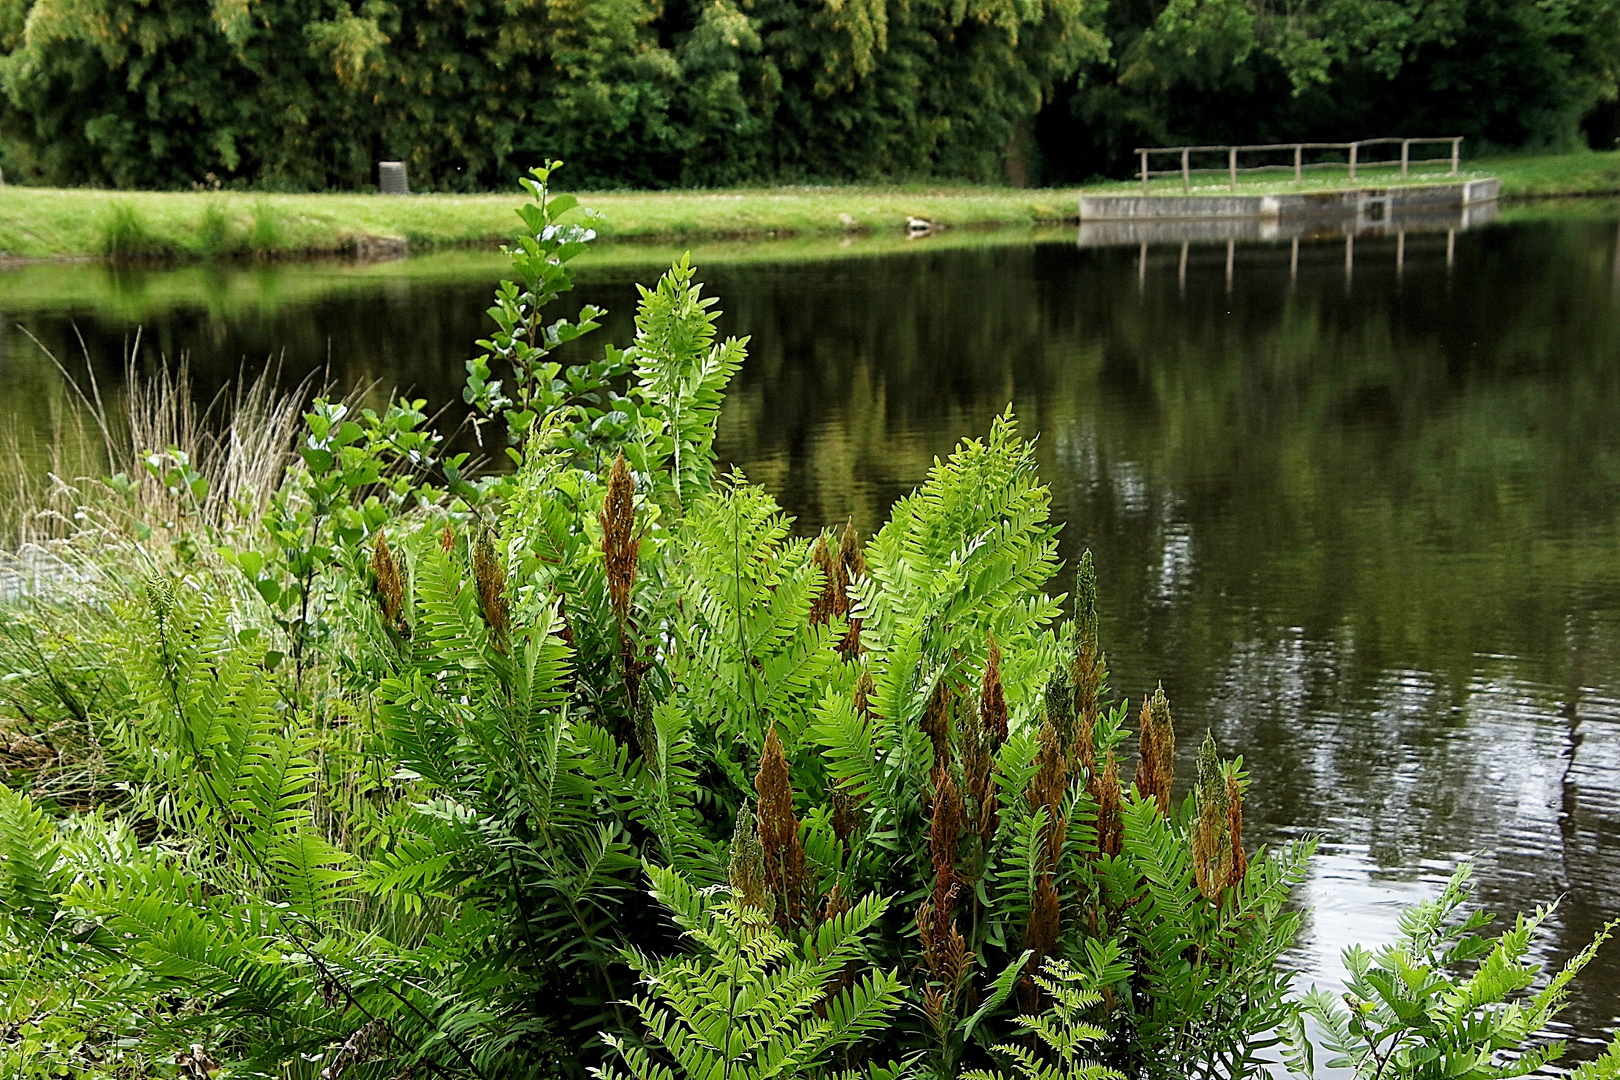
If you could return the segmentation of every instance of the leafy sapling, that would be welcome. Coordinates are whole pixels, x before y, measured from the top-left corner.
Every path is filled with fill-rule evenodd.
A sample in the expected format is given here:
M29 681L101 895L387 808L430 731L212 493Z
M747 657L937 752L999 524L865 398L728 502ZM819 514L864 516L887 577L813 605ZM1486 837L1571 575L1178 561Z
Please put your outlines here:
M563 163L549 160L520 181L534 200L517 208L524 227L513 246L502 247L518 280L502 280L488 313L497 325L493 335L477 342L483 353L468 361L464 401L474 409L473 426L481 441L482 424L499 419L506 427L508 455L521 465L525 446L538 436L548 444L563 442L576 451L600 451L634 428L635 404L611 389L629 370L623 355L611 348L602 360L567 366L549 358L556 349L599 327L603 309L585 304L576 320L558 319L548 324L543 321L543 309L573 288L573 273L568 264L595 240L594 215L587 214L585 223L564 223L562 219L579 206L573 194L552 195L550 178ZM510 372L509 381L496 376L497 368Z

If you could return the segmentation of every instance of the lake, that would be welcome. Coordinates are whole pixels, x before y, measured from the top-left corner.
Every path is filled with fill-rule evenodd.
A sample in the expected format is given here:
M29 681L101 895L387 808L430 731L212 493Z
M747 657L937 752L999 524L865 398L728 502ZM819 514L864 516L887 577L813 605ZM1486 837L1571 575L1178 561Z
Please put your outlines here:
M1251 770L1250 841L1319 833L1325 841L1303 893L1315 911L1296 961L1314 979L1333 980L1340 946L1389 940L1398 906L1434 892L1460 857L1476 855L1483 900L1502 914L1566 896L1551 922L1558 957L1579 949L1620 903L1620 209L1592 203L1556 213L1506 211L1498 222L1461 231L1359 237L1349 261L1343 238L1224 243L1079 248L1072 233L714 246L694 253L729 332L751 335L750 358L725 406L719 452L773 492L806 532L851 518L867 532L959 437L980 433L1009 402L1037 444L1069 560L1092 547L1102 583L1102 632L1115 692L1137 701L1161 679L1175 711L1182 784L1206 728ZM143 352L188 357L205 393L275 356L288 379L322 371L337 386L408 387L434 404L459 398L460 378L504 262L490 253L455 253L379 266L308 264L116 271L88 264L0 270L0 405L26 446L47 431L61 379L17 324L76 364L82 341L109 386L139 326ZM611 309L597 341L627 342L636 281L651 281L672 250L619 248L582 267L576 297ZM1620 1022L1620 945L1581 976L1567 1021L1587 1053Z

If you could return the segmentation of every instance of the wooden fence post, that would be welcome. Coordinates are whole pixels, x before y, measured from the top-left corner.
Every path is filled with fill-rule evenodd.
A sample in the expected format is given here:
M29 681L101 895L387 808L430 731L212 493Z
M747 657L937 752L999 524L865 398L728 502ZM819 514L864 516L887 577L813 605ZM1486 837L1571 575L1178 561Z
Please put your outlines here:
M1190 193L1190 179L1189 150L1183 147L1181 154L1181 166L1184 191Z
M1451 172L1454 176L1459 170L1460 145L1461 139L1459 138L1452 138Z
M1148 182L1148 159L1149 155L1147 149L1141 150L1141 181L1144 194L1146 193Z
M1231 191L1237 191L1237 148L1234 146L1229 149L1229 174Z
M1356 178L1357 160L1359 145L1356 141L1349 144L1349 181L1354 182Z
M1295 182L1298 183L1302 180L1302 145L1297 143L1294 147L1294 162Z
M1401 147L1401 175L1403 179L1408 176L1409 160L1409 149L1411 140L1407 140L1403 139Z

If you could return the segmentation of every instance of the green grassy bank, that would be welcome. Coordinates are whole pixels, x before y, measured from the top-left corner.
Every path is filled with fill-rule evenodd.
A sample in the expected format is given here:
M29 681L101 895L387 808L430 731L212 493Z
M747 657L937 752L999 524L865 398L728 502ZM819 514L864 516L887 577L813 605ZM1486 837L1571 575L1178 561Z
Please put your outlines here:
M204 257L245 254L338 254L401 239L413 249L488 244L509 237L516 225L517 191L477 196L271 195L248 193L142 193L0 187L0 252L15 259L120 255L135 257ZM1030 226L1061 222L1075 212L1076 190L916 186L856 187L852 186L653 193L583 193L582 203L603 213L603 237L631 240L779 235L811 236L903 231L909 216L927 218L947 226Z
M0 187L0 258L22 259L118 256L137 258L200 258L249 255L381 254L402 243L412 249L493 244L511 234L517 192L470 196L424 195L407 198L344 194L164 193ZM924 185L899 185L583 194L584 203L606 215L600 231L610 239L681 241L760 236L837 237L872 233L900 235L910 217L926 218L948 227L1030 227L1059 224L1074 217L1079 189L1033 189ZM1500 177L1505 198L1620 193L1620 152L1516 157L1468 162L1467 175ZM1316 174L1299 188L1271 173L1245 176L1244 187L1301 190L1345 183L1343 176ZM1111 181L1086 190L1132 190L1138 185ZM1362 180L1388 180L1390 170L1365 169ZM1203 185L1224 191L1224 179L1208 176ZM1179 179L1166 179L1155 184L1180 191ZM1413 175L1412 182L1438 179L1438 175Z

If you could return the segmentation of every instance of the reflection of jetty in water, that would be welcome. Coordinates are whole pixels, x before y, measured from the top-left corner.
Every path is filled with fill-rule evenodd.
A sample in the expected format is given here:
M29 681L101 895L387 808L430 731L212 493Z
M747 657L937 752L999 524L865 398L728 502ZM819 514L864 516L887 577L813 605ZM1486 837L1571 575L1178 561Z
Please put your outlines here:
M1289 280L1298 280L1302 242L1315 245L1342 242L1345 286L1349 288L1355 268L1357 239L1386 241L1379 246L1387 253L1387 240L1394 239L1394 267L1398 277L1405 271L1408 235L1445 235L1445 266L1449 272L1456 259L1456 233L1495 219L1498 205L1496 201L1444 211L1399 212L1389 216L1253 220L1206 218L1082 222L1077 243L1080 248L1132 246L1138 248L1137 275L1139 288L1145 288L1151 247L1179 249L1178 285L1185 292L1192 248L1225 246L1225 290L1232 292L1238 242L1261 244L1287 242L1290 247ZM1620 296L1620 246L1616 248L1615 289ZM1200 255L1200 265L1209 265Z
M1370 203L1353 215L1241 217L1145 217L1094 219L1082 217L1077 242L1081 248L1153 244L1196 243L1231 241L1321 240L1362 235L1378 236L1406 233L1455 233L1496 219L1499 204L1494 200L1470 205L1389 210L1383 203Z

